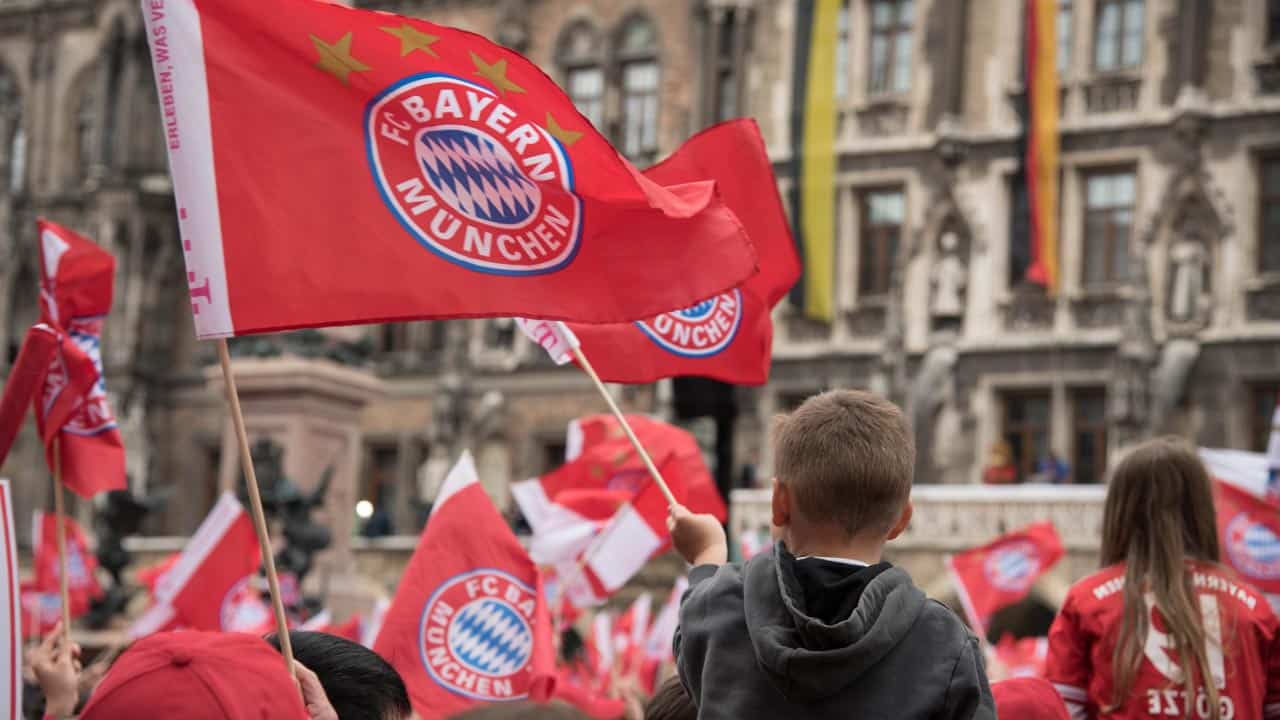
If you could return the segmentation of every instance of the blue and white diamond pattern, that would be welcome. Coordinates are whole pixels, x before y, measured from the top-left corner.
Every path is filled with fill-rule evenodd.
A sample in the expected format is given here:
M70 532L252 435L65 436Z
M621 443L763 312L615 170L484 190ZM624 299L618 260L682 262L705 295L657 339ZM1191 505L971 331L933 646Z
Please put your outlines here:
M507 603L495 598L481 598L463 607L449 624L448 643L455 657L475 672L493 677L504 677L521 670L528 662L532 648L532 633L526 621Z
M482 134L469 128L452 126L428 129L419 138L419 158L430 183L450 207L471 219L501 226L518 226L530 220L540 207L540 193L537 185L524 175L508 151Z

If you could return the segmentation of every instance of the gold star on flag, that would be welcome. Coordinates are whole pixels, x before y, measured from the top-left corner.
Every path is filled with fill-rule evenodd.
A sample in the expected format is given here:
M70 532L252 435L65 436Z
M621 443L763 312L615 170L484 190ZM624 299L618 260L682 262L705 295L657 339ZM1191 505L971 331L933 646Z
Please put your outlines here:
M439 58L438 54L430 46L439 40L438 36L421 32L407 23L403 23L399 28L389 27L381 27L380 29L387 33L400 39L401 43L401 57L406 56L416 50L421 51L434 58Z
M351 53L351 48L353 33L349 32L340 39L331 45L313 34L309 36L320 56L316 66L320 69L332 75L344 84L348 84L349 76L352 72L367 72L370 68L353 57Z
M525 90L507 77L507 62L504 58L491 64L487 63L474 52L469 53L477 69L475 73L490 81L501 94L508 92L524 94Z
M576 143L582 137L584 133L580 131L574 131L565 129L556 121L549 111L546 116L546 128L548 132L565 146L569 147ZM609 432L611 436L622 436L623 433L620 428L615 428Z

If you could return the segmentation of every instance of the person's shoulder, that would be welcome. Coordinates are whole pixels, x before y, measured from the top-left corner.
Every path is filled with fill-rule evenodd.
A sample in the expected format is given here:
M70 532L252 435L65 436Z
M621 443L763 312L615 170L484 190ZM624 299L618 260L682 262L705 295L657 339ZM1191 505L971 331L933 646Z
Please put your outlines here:
M1124 584L1125 568L1124 564L1116 564L1101 569L1075 582L1069 589L1063 605L1081 606L1086 607L1107 601L1113 597L1123 597L1122 592Z
M1278 623L1276 614L1266 595L1234 568L1222 564L1203 562L1197 562L1193 565L1192 582L1197 591L1215 593L1234 609L1237 615L1245 617L1273 634Z

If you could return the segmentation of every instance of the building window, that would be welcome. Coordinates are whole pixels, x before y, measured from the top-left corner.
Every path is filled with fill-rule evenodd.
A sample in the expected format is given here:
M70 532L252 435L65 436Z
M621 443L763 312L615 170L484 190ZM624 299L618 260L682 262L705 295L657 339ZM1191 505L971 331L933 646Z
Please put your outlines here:
M1073 0L1058 0L1058 5L1056 19L1056 39L1057 69L1060 75L1069 73L1072 56L1074 17Z
M0 70L0 159L7 170L8 189L12 192L18 192L23 189L26 170L26 136L22 121L22 105L16 81L8 72Z
M715 121L722 121L738 116L738 69L735 62L735 53L736 39L735 35L736 21L733 12L724 12L718 26L713 29L718 35L716 44L714 102Z
M1106 394L1104 388L1088 388L1073 391L1071 396L1072 406L1073 450L1071 466L1075 483L1101 483L1105 477L1107 458L1107 431Z
M1137 68L1142 61L1145 18L1145 0L1098 0L1094 45L1094 63L1096 71L1107 72Z
M621 149L628 158L637 163L646 164L656 160L658 146L659 70L657 56L658 49L656 31L652 23L644 16L635 16L626 22L622 30L619 45L621 88Z
M1250 386L1251 415L1250 420L1250 450L1257 452L1265 452L1272 432L1277 401L1280 396L1280 381L1254 384Z
M542 472L546 473L558 468L566 463L566 444L563 439L558 440L550 440L542 443Z
M913 11L913 0L871 0L870 80L869 89L872 94L896 92L904 92L910 89L912 65Z
M1280 272L1280 154L1263 157L1259 165L1259 190L1260 212L1258 229L1259 265L1260 271L1266 273Z
M1273 46L1280 45L1280 0L1268 0L1267 5L1267 42L1268 46Z
M1135 197L1135 178L1132 170L1108 170L1089 173L1085 176L1084 242L1084 272L1083 283L1086 288L1104 286L1127 280L1129 271L1130 237L1132 228Z
M371 443L367 450L367 466L360 480L356 512L362 524L360 531L365 537L377 537L393 534L393 505L396 501L396 487L400 461L399 446L394 443Z
M841 100L848 99L850 86L850 47L851 9L849 5L849 0L845 0L839 9L835 65L835 97Z
M1026 273L1031 264L1031 235L1030 212L1025 173L1020 172L1010 177L1009 184L1009 245L1008 284L1010 288L1023 284L1026 278Z
M556 59L562 74L566 92L577 108L594 125L599 127L603 120L604 94L605 89L604 74L601 64L599 35L593 26L583 20L573 24L564 31L557 45Z
M1029 391L1013 391L1003 394L1003 437L1009 448L1011 461L1015 467L1017 482L1025 482L1034 475L1041 460L1049 456L1051 394L1048 390Z
M406 323L388 323L380 326L377 331L377 339L376 346L378 351L385 353L405 351L409 349L409 333L410 325Z
M899 189L879 189L864 191L861 195L859 249L859 297L885 296L889 290L891 277L900 241L905 209L904 193Z

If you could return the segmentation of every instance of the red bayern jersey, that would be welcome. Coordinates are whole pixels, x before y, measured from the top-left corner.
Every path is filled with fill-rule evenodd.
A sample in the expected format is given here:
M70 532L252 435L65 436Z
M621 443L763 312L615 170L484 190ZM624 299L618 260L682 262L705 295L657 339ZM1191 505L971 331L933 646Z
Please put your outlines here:
M1158 611L1152 611L1145 657L1124 705L1109 712L1114 692L1113 658L1123 619L1124 565L1115 565L1083 579L1072 587L1050 631L1047 676L1062 696L1074 718L1131 719L1161 717L1208 717L1208 698L1201 692L1190 698L1183 692L1182 665L1175 652L1166 648L1171 641ZM1257 720L1280 717L1280 625L1265 596L1228 568L1205 563L1187 563L1209 641L1206 651L1212 675L1219 687L1222 720ZM1192 715L1186 715L1187 703L1192 704Z

